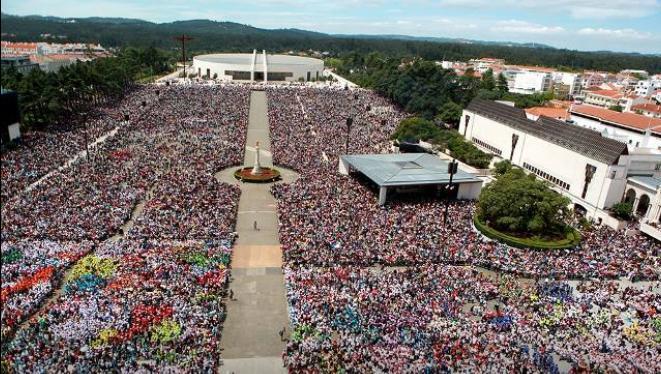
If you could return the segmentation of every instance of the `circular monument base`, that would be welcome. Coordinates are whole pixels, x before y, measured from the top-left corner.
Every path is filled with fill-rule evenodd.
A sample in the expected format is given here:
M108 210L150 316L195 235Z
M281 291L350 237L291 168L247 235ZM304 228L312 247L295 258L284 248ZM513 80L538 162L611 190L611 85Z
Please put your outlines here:
M267 183L274 182L280 180L281 176L279 171L275 169L262 166L261 165L259 174L252 174L253 167L246 167L239 169L234 172L234 177L239 180L246 182L255 183Z

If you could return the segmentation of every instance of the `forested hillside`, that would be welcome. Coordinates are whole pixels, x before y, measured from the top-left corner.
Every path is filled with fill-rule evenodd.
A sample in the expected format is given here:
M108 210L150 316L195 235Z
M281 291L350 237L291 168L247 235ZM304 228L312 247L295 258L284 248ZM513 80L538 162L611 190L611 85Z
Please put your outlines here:
M416 56L429 60L466 60L471 58L488 57L505 58L509 63L559 67L570 69L595 69L611 71L618 71L626 68L647 70L652 73L661 73L661 56L604 52L583 52L545 47L509 46L496 43L469 43L442 39L434 40L410 39L364 36L339 36L294 29L267 30L230 22L218 22L206 20L179 21L159 24L140 20L116 18L85 18L65 19L53 17L26 16L22 17L3 14L1 28L3 40L32 41L43 40L41 34L64 35L68 41L98 42L105 46L114 47L132 46L137 47L155 47L165 49L176 49L179 45L172 39L175 35L185 33L195 38L190 43L190 50L194 53L213 51L250 51L254 48L272 51L305 50L311 49L341 55L351 52L365 54L376 51L390 57L405 57Z

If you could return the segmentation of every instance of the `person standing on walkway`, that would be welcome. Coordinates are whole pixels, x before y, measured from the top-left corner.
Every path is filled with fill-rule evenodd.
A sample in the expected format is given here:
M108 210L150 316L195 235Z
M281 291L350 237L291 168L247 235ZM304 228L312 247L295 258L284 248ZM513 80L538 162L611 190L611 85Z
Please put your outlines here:
M257 223L256 219L253 224L253 227L255 231L258 231Z

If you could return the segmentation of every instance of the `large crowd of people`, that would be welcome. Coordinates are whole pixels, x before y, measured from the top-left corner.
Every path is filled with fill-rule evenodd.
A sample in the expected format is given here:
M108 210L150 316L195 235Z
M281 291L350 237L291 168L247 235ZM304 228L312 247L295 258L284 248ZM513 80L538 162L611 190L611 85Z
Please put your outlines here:
M650 287L621 287L614 281L585 281L573 288L566 283L545 280L523 284L511 276L493 278L474 268L433 264L400 268L332 267L295 267L285 270L294 331L282 359L292 372L457 372L631 372L656 373L660 371L658 334L661 321L657 312L661 306L661 295Z
M11 336L21 321L27 316L35 312L39 306L59 282L67 268L73 263L91 251L94 243L87 241L77 242L25 241L4 241L0 244L2 257L2 292L1 296L2 310L2 337Z
M154 91L142 86L133 90L119 102L111 102L101 107L93 108L90 112L83 115L69 117L61 119L59 123L45 126L25 132L20 138L20 142L11 147L4 148L0 158L2 183L0 190L0 201L4 204L11 198L17 195L42 177L56 169L78 153L86 149L86 142L90 143L123 123L125 114L131 113L135 115L143 111L142 101L149 102L154 101Z
M238 187L218 182L212 177L203 174L191 175L186 170L174 170L164 175L152 192L153 198L147 201L144 211L137 219L128 236L134 238L195 239L207 239L228 237L234 230L234 224L237 211L240 192Z
M101 109L121 122L112 135L90 149L90 154L65 167L61 167L66 160L76 157L81 148L55 143L49 151L35 144L37 162L21 154L32 146L28 137L18 149L8 149L3 156L3 179L21 179L10 172L5 176L5 160L15 160L16 175L33 170L37 177L48 176L30 187L34 180L17 183L7 193L2 205L2 294L3 370L26 371L83 372L114 368L129 370L211 370L220 364L218 344L224 313L223 300L240 192L236 187L219 182L213 177L219 170L242 163L248 122L249 89L244 86L145 86L130 94L115 107ZM104 131L100 130L87 138L96 138Z
M474 202L460 201L449 203L449 221L443 223L444 201L424 196L397 196L382 208L370 184L358 177L337 175L339 154L390 152L390 136L405 114L371 91L291 85L266 87L273 163L299 171L300 177L295 183L274 185L292 333L282 359L289 372L590 372L661 372L660 356L661 312L659 244L633 230L625 234L601 226L582 230L581 247L559 251L520 250L484 238L472 226ZM219 343L225 312L224 305L240 190L215 179L217 171L242 163L246 139L250 88L242 85L141 86L114 106L98 109L105 115L89 121L97 124L70 130L71 138L61 135L28 136L21 146L2 153L2 369L15 372L180 371L216 371L220 363ZM117 132L69 167L57 168L85 148L79 137L93 139L115 128Z
M336 172L339 154L388 152L393 128L404 115L368 91L353 90L279 88L268 90L272 148L275 162L296 170L302 175L295 183L274 185L271 190L277 199L281 240L294 333L283 357L290 371L335 371L342 368L352 372L433 372L437 371L492 372L522 370L537 372L608 370L658 372L658 343L659 281L661 274L658 243L634 230L625 232L597 226L583 230L581 246L570 250L548 251L513 248L484 238L471 224L476 204L464 200L450 203L447 225L443 219L446 202L430 196L396 196L384 207L379 206L374 188L360 176L342 176ZM561 300L541 295L542 289L567 290L569 280L593 281L601 291L609 279L646 280L652 288L641 291L610 289L609 303L597 302L593 291ZM490 270L509 275L508 289L490 287L478 298L464 284L474 284L478 289L488 283L481 274ZM624 320L618 316L641 306L646 312ZM610 316L608 323L593 323L594 311ZM374 267L388 269L404 267L405 271L373 271ZM554 279L551 286L539 280ZM640 305L633 294L644 301Z
M224 168L241 163L247 125L248 101L248 90L243 88L187 87L167 88L150 88L154 91L159 90L158 100L154 100L147 109L143 108L140 101L130 108L137 107L136 113L129 113L130 125L122 127L115 136L109 139L90 154L90 162L80 162L65 170L58 171L35 187L16 196L2 206L2 238L22 238L68 240L102 240L118 232L119 228L130 216L135 204L144 199L149 189L168 171L185 169L192 179L197 173L206 174L214 173ZM179 189L194 181L180 180ZM120 112L127 108L118 108Z
M344 90L337 88L310 88L304 87L275 87L268 90L268 112L274 164L287 167L302 173L315 172L328 165L334 170L340 153L380 153L388 148L387 141L404 115L398 111L386 100L370 91L364 90ZM348 117L350 124L346 125Z
M105 371L128 372L136 371L149 372L188 371L211 372L218 367L220 333L225 314L224 306L221 301L226 289L231 241L191 241L179 242L122 240L117 242L108 241L75 264L65 279L62 293L23 328L19 330L3 356L16 372L94 372Z
M611 278L624 276L635 279L660 279L659 244L641 234L631 233L627 236L605 227L597 227L583 231L581 247L566 250L546 251L515 248L485 239L472 227L472 219L475 208L473 202L456 202L450 205L448 225L442 221L446 202L427 198L407 200L405 196L384 207L378 205L373 190L355 179L326 173L310 177L304 176L292 185L274 185L273 191L279 202L280 235L285 261L295 264L312 264L322 266L340 264L368 266L377 263L391 265L409 265L427 263L473 264L526 277L583 278L594 277Z

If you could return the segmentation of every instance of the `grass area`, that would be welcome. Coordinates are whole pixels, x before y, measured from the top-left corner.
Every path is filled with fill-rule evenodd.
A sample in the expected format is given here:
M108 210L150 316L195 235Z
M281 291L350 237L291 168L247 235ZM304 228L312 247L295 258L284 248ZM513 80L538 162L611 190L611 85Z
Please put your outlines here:
M523 238L499 231L488 226L475 215L473 219L475 226L481 233L490 238L511 246L519 248L542 249L563 249L572 248L579 244L581 240L581 236L579 232L573 228L569 228L565 238L554 240L550 240L539 237L533 237Z

